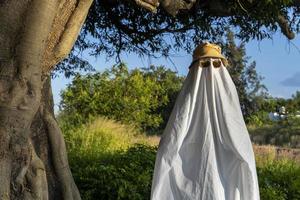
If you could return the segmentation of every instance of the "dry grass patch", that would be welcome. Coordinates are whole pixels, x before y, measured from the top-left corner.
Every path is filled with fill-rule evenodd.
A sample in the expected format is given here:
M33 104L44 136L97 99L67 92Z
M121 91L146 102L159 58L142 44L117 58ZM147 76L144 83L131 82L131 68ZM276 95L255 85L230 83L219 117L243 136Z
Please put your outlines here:
M300 149L286 148L278 147L270 145L253 145L253 149L254 151L257 164L257 165L262 166L267 163L273 162L279 160L289 160L294 161L299 164L300 164Z

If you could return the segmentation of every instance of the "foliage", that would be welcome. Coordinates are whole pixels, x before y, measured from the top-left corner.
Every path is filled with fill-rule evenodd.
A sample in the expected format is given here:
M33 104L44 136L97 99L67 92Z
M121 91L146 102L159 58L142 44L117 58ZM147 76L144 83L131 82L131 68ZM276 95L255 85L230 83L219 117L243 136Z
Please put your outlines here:
M270 38L274 32L281 28L282 32L287 35L291 31L299 32L299 27L298 8L294 6L293 1L289 0L263 0L257 1L239 0L215 1L211 2L207 1L198 1L192 9L182 11L175 17L167 14L164 9L159 8L157 13L151 13L137 6L133 1L129 0L106 2L108 1L95 0L91 8L79 40L78 47L90 50L93 55L98 55L104 52L109 56L118 55L123 51L128 52L134 52L141 55L149 55L157 53L166 57L170 51L174 50L184 49L190 51L195 43L204 40L218 41L218 38L225 35L224 27L235 27L236 32L236 36L245 41L255 38L260 40L264 38ZM280 17L287 21L279 20ZM167 0L159 0L162 2Z
M71 126L76 126L87 122L95 117L100 115L126 123L134 124L138 127L148 132L154 132L162 129L167 121L177 95L181 87L184 77L180 77L174 72L161 66L157 67L152 66L148 69L136 69L129 71L125 64L121 63L112 67L113 68L100 73L90 74L85 76L77 75L72 82L61 95L62 99L60 106L61 110L60 119L67 122Z
M300 111L300 91L296 91L295 94L293 94L291 98L286 99L282 98L276 98L268 96L262 103L262 108L267 112L271 112L278 111L280 107L285 106L287 111L290 115L293 115L298 114L296 113Z
M277 111L278 113L278 109L283 106L286 106L287 100L283 98L275 98L268 96L267 99L266 97L262 103L262 109L263 107L264 111L269 112L273 112Z
M105 159L99 160L95 160L91 163L75 161L71 163L74 177L82 195L83 199L89 200L94 199L101 200L99 199L112 200L120 199L141 200L149 200L151 188L151 183L155 160L156 148L143 145L137 145L132 147L128 151L118 152ZM300 182L300 166L291 161L271 161L257 168L260 190L260 195L262 200L294 200L299 199L300 191L299 192ZM84 159L84 157L77 157L77 159ZM80 165L77 163L83 163Z
M105 154L119 150L123 150L128 148L134 143L138 141L143 143L143 135L137 131L131 126L118 123L112 120L101 117L98 117L92 122L84 126L79 127L75 129L63 128L64 137L67 144L69 150L69 154L79 154L87 159L93 159L94 157L98 157Z
M300 118L298 118L291 116L284 120L282 120L278 122L270 122L259 127L255 125L255 126L252 125L248 126L248 128L250 135L252 141L257 144L269 144L279 146L298 148L300 147Z
M134 127L117 122L106 118L100 117L87 125L79 127L75 129L63 128L63 132L66 140L70 165L75 179L80 190L82 197L87 200L92 199L103 199L107 200L112 199L142 199L150 193L151 181L156 148L149 145L153 143L150 138L137 133Z
M247 119L247 125L253 127L257 127L255 128L261 127L265 125L272 124L270 125L274 124L269 117L269 112L267 112L263 106L262 104L260 110L262 111L258 111L250 115Z
M62 62L58 63L54 69L51 73L51 77L54 78L58 77L59 74L63 74L66 78L68 78L72 77L81 72L90 72L95 71L94 67L86 60L81 56L78 54L76 54L74 49L73 49L68 57L63 60Z
M218 42L221 37L225 36L226 32L224 27L231 27L235 32L235 36L244 41L255 39L261 40L265 38L271 38L274 33L279 30L291 40L299 30L299 2L292 0L235 0L197 1L196 5L190 10L182 10L174 17L168 14L160 6L157 13L152 13L136 5L134 0L110 1L94 0L80 34L77 40L74 48L69 58L60 63L56 69L58 72L63 73L67 76L74 75L74 70L87 70L91 69L90 65L82 58L82 53L94 56L105 55L109 57L116 57L120 62L120 56L122 52L131 53L135 53L141 56L170 56L174 51L185 50L190 53L196 44L204 40L209 40L213 42ZM169 0L159 0L162 5ZM181 0L174 0L179 5Z
M125 151L118 151L102 160L96 159L90 162L85 162L85 159L79 155L72 159L71 166L73 173L73 175L81 193L83 199L88 200L96 199L99 200L119 200L123 199L138 200L149 199L151 188L151 183L156 152L154 147L142 145L136 145Z
M228 59L229 65L228 70L235 84L238 93L242 111L244 116L247 120L254 120L247 118L252 117L252 114L260 110L262 102L266 95L266 87L260 82L264 79L256 72L256 64L257 63L253 62L248 65L249 59L246 55L245 44L243 43L237 45L234 39L234 36L232 32L228 31L225 44L224 48L224 53Z
M161 66L141 69L136 69L129 71L125 64L114 65L111 70L107 70L102 73L91 74L86 76L77 75L73 81L62 94L61 111L60 118L75 126L84 123L96 116L101 115L127 123L134 124L149 133L154 133L159 134L166 124L176 99L176 97L181 88L184 77L180 77L176 73ZM244 42L237 46L233 37L233 33L229 31L227 37L224 48L224 52L228 58L230 65L229 71L236 85L240 100L241 106L244 116L249 123L254 123L260 126L264 123L266 119L262 117L262 105L266 104L264 99L266 96L266 87L261 83L262 78L256 71L255 62L248 65L249 59L246 54Z
M163 92L161 95L165 95L166 104L162 104L158 107L157 108L155 112L157 113L161 113L161 116L163 120L160 126L159 125L160 130L164 128L169 118L170 113L171 113L176 100L177 96L180 91L185 77L184 76L180 76L175 72L168 69L168 70L161 66L160 67L156 67L152 65L150 68L143 68L144 76L147 77L154 79L157 85L158 83L161 87Z
M270 162L265 165L257 170L259 179L260 195L262 200L295 200L300 199L300 166L290 161L277 161L275 162Z
M261 120L259 116L255 115L250 115L247 120L248 120L248 124L249 124L253 125L257 127L262 127L260 126L264 125L263 121Z
M157 147L149 145L151 139L144 137L140 138L136 138L136 131L126 125L107 119L99 118L87 127L83 126L77 130L63 129L67 144L68 153L71 169L77 185L84 200L91 200L95 199L100 200L148 200L150 196L152 176L155 162ZM300 175L300 166L289 160L275 160L274 148L269 148L266 153L256 151L257 167L261 198L263 200L294 200L299 199Z
M300 114L300 91L296 91L295 94L293 94L291 99L286 100L286 108L290 113L295 114Z

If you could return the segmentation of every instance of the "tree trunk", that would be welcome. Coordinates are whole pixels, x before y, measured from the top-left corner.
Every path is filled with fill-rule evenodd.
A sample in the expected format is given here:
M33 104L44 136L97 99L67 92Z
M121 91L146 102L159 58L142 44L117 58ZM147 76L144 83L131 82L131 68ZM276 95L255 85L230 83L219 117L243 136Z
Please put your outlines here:
M60 129L55 119L53 107L54 107L52 93L51 88L50 77L48 77L45 83L42 91L42 95L41 102L39 110L36 114L30 128L30 139L35 151L39 158L45 166L46 175L46 179L48 187L48 191L49 199L80 199L79 193L75 184L69 168L66 151L64 140Z
M69 53L76 39L91 4L93 0L0 0L0 185L0 200L17 199L24 199L28 200L37 199L63 199L67 200L80 199L80 195L72 177L68 164L65 144L60 130L54 116L50 80L49 76L51 69Z

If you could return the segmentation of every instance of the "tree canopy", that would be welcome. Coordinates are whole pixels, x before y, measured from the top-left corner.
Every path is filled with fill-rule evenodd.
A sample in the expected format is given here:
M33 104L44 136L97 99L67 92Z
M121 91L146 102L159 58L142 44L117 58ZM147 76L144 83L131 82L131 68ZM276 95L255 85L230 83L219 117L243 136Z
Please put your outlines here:
M183 50L190 52L199 43L204 40L209 40L213 42L217 42L226 35L226 28L232 30L235 36L242 41L246 42L252 39L256 39L261 40L265 38L271 38L274 33L279 30L289 39L295 38L295 33L299 33L299 11L300 1L296 0L227 0L223 1L219 0L208 1L166 0L115 0L111 1L99 0L94 0L82 29L81 33L69 58L59 65L57 70L69 71L69 75L74 68L81 68L90 67L87 62L79 59L78 52L86 51L91 55L96 56L104 54L110 57L116 57L120 62L120 57L121 52L134 53L145 56L167 56L171 55L176 51ZM152 12L146 9L155 10L157 12ZM158 3L162 5L157 7Z
M222 43L224 43L224 53L228 60L229 64L228 70L235 84L238 93L242 111L244 116L246 119L259 110L262 109L262 103L267 96L267 90L266 86L262 82L263 78L256 70L256 61L249 63L250 58L246 54L245 43L237 44L234 39L233 33L229 31L226 36L226 41Z

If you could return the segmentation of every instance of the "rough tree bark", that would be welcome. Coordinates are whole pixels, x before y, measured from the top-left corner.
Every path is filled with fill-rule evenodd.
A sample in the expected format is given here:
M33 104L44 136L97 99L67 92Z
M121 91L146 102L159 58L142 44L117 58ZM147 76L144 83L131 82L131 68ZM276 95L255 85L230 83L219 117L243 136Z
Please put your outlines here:
M50 80L49 75L54 66L69 53L77 37L93 0L0 0L0 185L0 200L19 199L31 200L36 199L63 199L67 200L80 199L80 195L72 177L68 164L65 144L60 130L54 116Z

